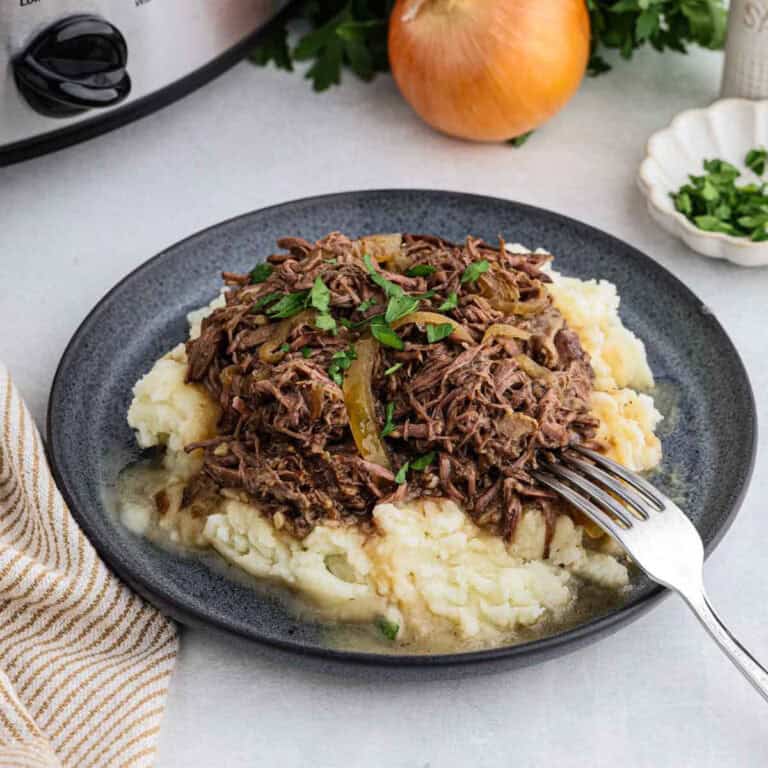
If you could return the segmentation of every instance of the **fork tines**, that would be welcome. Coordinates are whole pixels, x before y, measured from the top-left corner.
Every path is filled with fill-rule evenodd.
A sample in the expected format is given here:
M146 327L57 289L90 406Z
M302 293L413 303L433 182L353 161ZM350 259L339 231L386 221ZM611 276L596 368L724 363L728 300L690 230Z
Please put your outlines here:
M540 461L539 465L543 471L535 471L531 474L540 482L558 493L599 524L613 532L617 529L626 530L633 526L633 521L648 519L651 514L665 510L664 497L649 483L640 476L600 454L580 446L576 446L559 454L559 461Z

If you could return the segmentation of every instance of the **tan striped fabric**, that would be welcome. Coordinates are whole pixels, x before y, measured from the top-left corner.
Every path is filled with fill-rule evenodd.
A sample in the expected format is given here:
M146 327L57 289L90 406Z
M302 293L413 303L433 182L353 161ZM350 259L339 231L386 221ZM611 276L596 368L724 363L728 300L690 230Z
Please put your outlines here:
M55 486L43 453L40 437L6 370L0 363L0 767L112 768L153 765L159 728L177 650L176 632L171 622L143 602L109 572L76 525Z

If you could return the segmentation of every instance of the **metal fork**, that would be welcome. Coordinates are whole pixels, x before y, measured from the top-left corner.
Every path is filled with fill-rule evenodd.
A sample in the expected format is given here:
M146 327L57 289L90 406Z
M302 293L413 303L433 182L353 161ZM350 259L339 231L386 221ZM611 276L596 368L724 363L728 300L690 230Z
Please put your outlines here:
M596 452L576 446L560 454L558 462L544 461L539 463L540 469L531 473L538 481L556 492L618 540L641 568L655 581L679 593L723 651L762 696L768 701L768 672L735 638L716 614L709 602L703 583L703 545L697 530L678 506L643 478Z

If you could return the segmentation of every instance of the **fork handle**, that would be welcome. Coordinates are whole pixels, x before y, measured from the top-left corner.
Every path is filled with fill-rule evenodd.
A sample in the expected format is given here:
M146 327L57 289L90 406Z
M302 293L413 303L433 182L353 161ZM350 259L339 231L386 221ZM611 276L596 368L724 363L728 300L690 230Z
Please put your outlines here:
M732 634L713 609L703 588L692 595L683 594L684 598L699 620L727 656L760 694L768 701L768 672Z

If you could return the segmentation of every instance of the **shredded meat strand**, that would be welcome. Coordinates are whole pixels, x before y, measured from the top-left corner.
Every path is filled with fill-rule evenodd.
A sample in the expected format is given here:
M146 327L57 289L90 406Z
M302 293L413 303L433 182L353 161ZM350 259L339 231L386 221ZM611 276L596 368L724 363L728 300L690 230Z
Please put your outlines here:
M589 409L593 375L588 356L546 292L548 255L511 253L470 236L462 245L429 235L403 235L396 264L380 264L380 273L409 296L421 296L420 310L445 314L465 328L474 343L448 338L429 344L424 328L412 322L397 328L406 348L399 351L380 345L372 382L380 429L385 421L385 404L392 404L394 428L385 440L393 470L364 460L353 439L342 387L328 374L334 357L370 331L365 321L384 312L388 298L366 270L361 242L333 232L314 244L296 236L279 239L280 252L267 258L273 270L264 282L253 284L248 274L223 273L227 302L203 321L200 336L188 342L189 381L201 383L222 408L217 438L186 447L204 450L203 471L184 492L187 501L212 486L238 490L297 537L305 537L320 521L371 527L371 509L381 501L445 496L461 504L478 524L510 540L525 507L540 507L547 524L547 543L561 502L530 477L540 451L557 451L575 443L593 445L598 423ZM271 319L258 302L266 296L309 291L320 275L329 290L331 312L337 320L337 333L316 329L311 311L287 320ZM408 461L434 452L435 458L425 470L408 472L406 483L397 485L394 474ZM496 336L484 342L484 333L493 323L514 326L522 338ZM468 265L485 259L490 267L474 280L461 282ZM285 341L280 350L266 349L282 321ZM407 276L408 267L424 264L429 275ZM446 311L439 308L455 295L456 306Z

